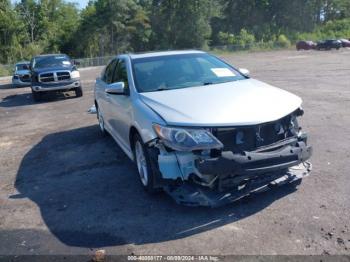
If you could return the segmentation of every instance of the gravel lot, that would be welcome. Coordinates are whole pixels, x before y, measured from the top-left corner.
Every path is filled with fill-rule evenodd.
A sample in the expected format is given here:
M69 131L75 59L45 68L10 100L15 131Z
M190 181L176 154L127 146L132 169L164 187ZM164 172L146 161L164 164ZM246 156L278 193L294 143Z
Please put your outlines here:
M297 189L287 186L217 209L199 208L189 208L177 205L165 194L149 196L141 188L133 164L110 137L101 137L95 116L87 113L88 108L92 105L94 80L102 68L85 69L81 72L84 88L84 97L75 99L73 92L68 96L50 96L42 103L33 103L29 88L11 89L4 79L0 85L0 254L91 254L102 247L109 254L263 254L350 254L350 83L350 50L325 52L306 52L286 51L222 55L225 60L237 66L249 68L253 77L290 91L302 97L306 114L302 121L303 128L309 132L310 142L314 147L313 172Z

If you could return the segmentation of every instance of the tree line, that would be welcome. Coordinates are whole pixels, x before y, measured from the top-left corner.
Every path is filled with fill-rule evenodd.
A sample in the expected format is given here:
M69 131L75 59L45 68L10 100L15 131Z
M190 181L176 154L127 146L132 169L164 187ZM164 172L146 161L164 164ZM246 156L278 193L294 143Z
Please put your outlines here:
M246 49L258 44L267 48L276 43L287 47L298 39L307 38L314 40L318 38L339 37L345 37L350 38L350 0L344 0L160 0L91 0L85 8L80 10L76 4L66 2L62 0L22 0L12 5L10 0L0 0L0 63L12 63L18 60L27 59L36 54L59 52L66 53L74 57L89 57L104 56L128 51L133 52L156 50L195 48L207 49L219 46L236 46Z

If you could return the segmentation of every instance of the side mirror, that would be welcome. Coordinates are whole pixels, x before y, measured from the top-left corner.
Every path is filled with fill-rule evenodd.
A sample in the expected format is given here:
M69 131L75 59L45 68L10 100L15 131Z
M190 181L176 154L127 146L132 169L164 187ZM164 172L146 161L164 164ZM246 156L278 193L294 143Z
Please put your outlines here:
M124 88L125 86L124 82L118 82L110 84L109 84L105 91L106 93L111 94L120 95L124 95L125 93L125 92Z
M247 69L243 68L239 68L239 72L245 76L249 77L250 75L250 71Z

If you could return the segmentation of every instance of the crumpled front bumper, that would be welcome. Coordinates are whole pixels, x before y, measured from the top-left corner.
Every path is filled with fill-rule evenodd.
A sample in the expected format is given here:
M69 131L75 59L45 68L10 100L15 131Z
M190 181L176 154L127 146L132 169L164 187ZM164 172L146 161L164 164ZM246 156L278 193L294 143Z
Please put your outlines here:
M245 183L238 184L236 188L229 191L221 192L189 183L185 183L180 186L171 186L165 187L165 191L179 204L190 206L200 206L219 207L236 201L244 197L264 192L275 187L290 184L297 185L301 183L302 178L308 176L312 168L312 164L305 162L284 172L276 172L246 180Z
M243 175L266 173L285 169L305 161L311 157L312 151L312 147L306 145L305 141L300 141L286 145L279 149L271 151L268 150L264 151L244 152L244 154L235 154L230 151L222 152L222 156L217 159L204 161L199 161L197 164L197 169L203 174L217 174L224 175L228 174Z
M192 206L206 206L217 207L237 200L245 196L265 191L273 187L290 183L296 183L309 174L311 170L311 164L306 161L312 156L312 147L306 144L306 137L290 139L271 146L250 152L234 153L230 151L222 152L220 157L209 159L196 159L193 168L203 175L214 175L218 177L214 187L210 187L202 186L188 180L180 184L171 184L164 187L165 191L175 199L177 203ZM182 163L179 163L180 168Z

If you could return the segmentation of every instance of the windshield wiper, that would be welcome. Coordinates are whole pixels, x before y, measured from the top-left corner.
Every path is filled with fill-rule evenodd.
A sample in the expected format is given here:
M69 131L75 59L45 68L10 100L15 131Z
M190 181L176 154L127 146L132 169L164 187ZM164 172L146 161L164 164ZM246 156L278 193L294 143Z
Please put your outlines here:
M212 82L207 82L203 83L204 86L208 85L212 85L214 83Z
M164 87L160 88L150 91L150 92L161 91L172 90L168 88L162 88Z

